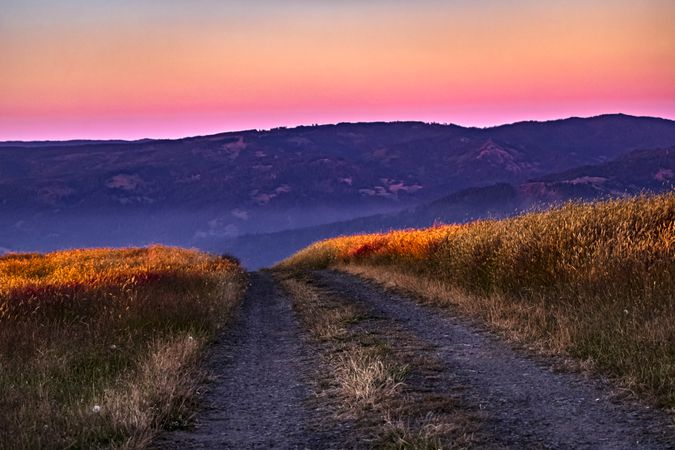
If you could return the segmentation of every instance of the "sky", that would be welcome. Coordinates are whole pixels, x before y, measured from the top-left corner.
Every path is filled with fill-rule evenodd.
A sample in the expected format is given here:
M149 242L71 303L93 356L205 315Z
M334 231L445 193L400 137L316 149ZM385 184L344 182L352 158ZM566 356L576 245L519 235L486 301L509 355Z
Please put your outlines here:
M349 121L416 120L477 126L618 112L675 119L675 1L663 0L203 0L0 0L0 140L89 139L132 139L148 137L178 137L244 129Z

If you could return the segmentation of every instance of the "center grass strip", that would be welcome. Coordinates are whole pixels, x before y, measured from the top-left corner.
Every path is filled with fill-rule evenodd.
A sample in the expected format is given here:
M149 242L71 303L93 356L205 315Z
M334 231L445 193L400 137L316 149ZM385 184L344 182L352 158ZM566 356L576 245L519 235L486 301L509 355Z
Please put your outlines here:
M190 250L155 246L150 248L77 250L49 254L11 255L0 258L0 449L145 448L160 430L184 425L191 419L195 392L203 375L198 364L211 338L225 323L244 292L246 280L244 273L235 261Z
M305 275L277 272L277 278L293 300L293 306L305 327L318 342L321 353L321 379L317 383L317 397L331 400L336 420L353 420L361 436L354 444L358 447L365 444L377 448L425 449L469 447L479 442L479 415L461 400L449 392L443 366L434 357L432 348L400 330L388 320L371 316L364 308L318 285Z

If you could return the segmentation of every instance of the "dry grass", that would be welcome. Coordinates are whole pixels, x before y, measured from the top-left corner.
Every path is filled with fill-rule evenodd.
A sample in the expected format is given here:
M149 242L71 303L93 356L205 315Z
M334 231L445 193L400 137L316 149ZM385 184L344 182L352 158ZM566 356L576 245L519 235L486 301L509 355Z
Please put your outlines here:
M372 448L413 449L466 448L477 443L475 435L479 420L468 412L455 396L447 392L447 384L434 388L428 385L438 378L439 365L431 354L434 350L422 344L412 336L403 333L385 319L369 317L363 307L317 287L302 273L276 272L277 277L286 291L291 295L294 307L306 328L321 345L322 356L320 364L317 397L336 400L339 406L335 413L338 418L354 420L364 434L353 447L359 448L365 444Z
M140 249L101 249L58 252L44 255L30 254L10 255L0 258L0 447L9 449L42 448L140 448L146 446L160 429L184 424L190 417L191 400L200 378L198 361L209 338L223 322L243 291L244 275L236 262L193 251L163 247Z
M293 300L294 308L298 311L303 322L314 338L322 342L335 344L329 363L333 377L339 387L341 396L351 408L360 408L373 406L396 394L402 385L407 370L406 366L397 363L391 359L385 346L362 341L348 329L349 324L354 324L366 317L364 311L355 305L334 299L328 300L319 291L306 282L292 278L284 278L281 283Z
M455 434L462 424L449 424L447 421L437 417L433 414L429 413L423 420L421 424L413 424L400 418L393 418L388 415L385 419L385 425L382 431L382 440L389 444L385 447L391 449L438 450L452 448L470 448L475 446L471 436L460 442L453 442L448 447L448 443L443 441L441 437Z
M321 341L337 340L346 337L348 324L356 322L362 318L364 313L354 305L348 304L326 303L321 300L317 291L309 288L305 282L291 278L283 278L282 283L285 290L289 292L294 301L294 307L300 310L305 324L313 337Z
M498 221L480 221L468 224L331 239L310 246L280 264L281 268L303 270L331 267L359 267L359 272L374 274L381 280L392 278L398 286L414 290L434 302L453 306L486 322L525 342L529 342L546 351L571 355L602 372L620 378L623 385L668 407L675 406L675 241L675 193L587 204L569 204L559 209Z
M400 389L406 376L407 366L398 364L390 358L386 358L386 353L377 348L365 348L356 346L338 355L334 361L334 375L341 388L343 395L350 403L363 406L368 405L372 406L381 403L387 398L394 396Z
M380 342L373 342L369 336L363 336L348 329L350 324L354 324L365 318L365 311L352 304L323 296L320 291L305 281L284 276L281 280L283 288L292 296L294 308L299 312L300 318L314 338L331 346L328 363L332 377L339 388L339 394L347 405L353 409L370 408L382 402L387 398L393 396L400 390L408 368L391 358L387 348Z

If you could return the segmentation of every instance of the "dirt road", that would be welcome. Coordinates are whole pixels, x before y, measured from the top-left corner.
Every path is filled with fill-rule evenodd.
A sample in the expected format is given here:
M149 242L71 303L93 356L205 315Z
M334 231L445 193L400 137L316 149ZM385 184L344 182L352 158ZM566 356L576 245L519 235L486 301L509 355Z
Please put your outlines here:
M308 350L287 298L276 287L269 274L253 273L250 278L251 286L236 318L224 336L214 345L207 369L216 376L203 399L204 407L198 414L194 430L178 431L162 437L159 447L176 449L313 448L321 449L340 448L339 436L317 432L311 428L321 420L307 401L312 397L307 383L312 369L308 356Z
M343 273L324 271L313 275L316 284L327 293L347 299L426 343L454 381L461 384L464 400L484 413L481 426L492 440L480 448L631 449L675 449L675 432L672 419L662 412L620 401L607 384L578 374L554 372L546 361L534 359L513 348L489 333L444 311L421 305L405 297L387 292L372 284ZM325 449L351 447L358 437L348 436L350 429L327 429L328 413L312 406L312 353L317 351L309 342L295 317L288 298L282 294L268 274L256 273L251 278L252 285L235 322L228 333L215 345L208 368L219 376L203 398L205 407L199 414L195 430L170 433L162 438L162 448L298 448Z
M401 296L387 292L354 276L336 272L322 272L315 275L320 283L343 296L365 305L372 311L397 322L400 326L436 347L438 356L466 388L465 395L487 413L486 430L496 439L495 443L509 448L620 449L648 449L675 448L675 432L672 421L663 414L639 406L622 404L616 400L610 389L597 381L587 379L577 374L554 372L546 363L538 363L485 332L462 320L443 313L437 309L421 305Z

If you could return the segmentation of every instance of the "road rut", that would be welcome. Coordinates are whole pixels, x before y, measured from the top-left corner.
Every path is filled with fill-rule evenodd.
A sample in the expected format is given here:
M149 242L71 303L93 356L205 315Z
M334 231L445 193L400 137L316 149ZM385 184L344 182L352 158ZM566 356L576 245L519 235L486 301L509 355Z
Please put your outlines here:
M323 419L310 407L308 399L311 395L307 382L311 368L308 349L287 298L278 289L268 273L252 273L250 277L251 286L236 317L228 330L213 347L207 369L217 376L202 399L204 406L197 416L194 429L172 432L164 436L158 446L165 449L284 448L339 448L339 438L311 429Z
M392 294L354 276L332 271L322 271L314 274L316 281L336 294L362 304L375 313L395 321L403 328L435 346L439 358L466 388L465 396L487 413L486 431L498 441L493 443L498 447L516 448L595 449L662 449L675 448L675 433L672 420L662 413L639 406L625 404L617 400L608 387L597 381L587 379L578 374L555 372L545 364L523 355L495 337L460 319L442 313L439 309L421 305L400 295Z

